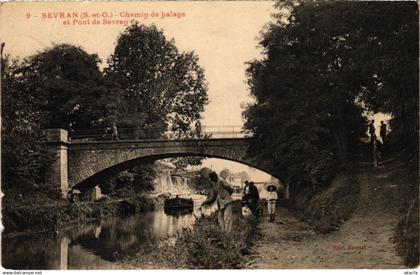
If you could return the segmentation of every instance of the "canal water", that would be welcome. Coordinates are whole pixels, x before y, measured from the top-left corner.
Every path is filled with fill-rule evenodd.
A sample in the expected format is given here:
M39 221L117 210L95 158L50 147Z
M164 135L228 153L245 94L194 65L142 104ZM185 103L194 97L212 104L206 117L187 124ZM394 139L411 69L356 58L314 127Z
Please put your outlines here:
M117 261L128 255L133 255L151 245L175 235L177 231L193 226L196 219L202 215L209 215L215 208L202 209L198 207L205 197L194 198L194 213L181 215L168 215L161 209L150 212L141 213L125 217L115 217L92 223L88 223L64 230L55 234L47 233L35 233L31 235L23 235L11 238L2 238L2 263L3 267L14 269L112 269L119 268Z

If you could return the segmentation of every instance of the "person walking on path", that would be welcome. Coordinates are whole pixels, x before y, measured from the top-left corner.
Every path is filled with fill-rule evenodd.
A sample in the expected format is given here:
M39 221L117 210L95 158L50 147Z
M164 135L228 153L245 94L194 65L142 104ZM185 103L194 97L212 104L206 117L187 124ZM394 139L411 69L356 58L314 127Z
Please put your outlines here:
M206 206L211 205L215 200L217 204L218 214L218 222L220 227L223 232L230 233L232 230L233 225L232 214L232 199L231 195L234 190L232 186L224 180L217 176L216 172L209 173L209 177L214 186L209 198L201 205Z
M197 120L195 124L195 129L197 138L201 138L202 132L202 128L200 120Z
M369 132L371 139L371 143L375 142L374 141L374 137L376 138L375 132L374 121L372 118L371 123L370 121L368 128L369 126Z
M380 131L380 135L382 140L382 144L385 145L386 141L387 132L387 128L386 124L382 121L381 122Z
M372 149L373 163L375 168L379 166L379 162L382 156L382 143L377 139L375 135L373 137L373 151Z
M245 181L245 187L243 193L243 197L242 199L243 203L247 205L248 207L252 212L254 216L258 216L257 206L258 204L259 199L259 195L258 190L255 185L254 182Z
M267 203L269 218L269 222L273 222L274 221L275 213L276 206L278 198L277 190L276 186L272 185L269 185L267 188L268 193L267 198Z
M113 123L112 126L111 131L112 129L112 140L119 140L118 128L117 127L115 123Z

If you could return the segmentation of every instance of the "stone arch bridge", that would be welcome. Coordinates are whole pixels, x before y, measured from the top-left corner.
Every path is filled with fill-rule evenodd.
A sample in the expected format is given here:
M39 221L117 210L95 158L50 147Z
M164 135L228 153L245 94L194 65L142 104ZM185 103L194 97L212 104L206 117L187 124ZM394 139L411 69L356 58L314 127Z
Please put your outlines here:
M266 172L276 177L274 173L270 172L264 165L250 159L246 154L249 138L186 139L182 140L167 140L163 139L153 140L133 140L95 141L69 140L67 131L60 129L48 129L47 134L48 150L54 156L52 164L47 174L47 183L51 186L55 186L64 198L70 188L82 189L93 187L103 178L125 170L147 161L182 156L199 156L219 158L246 164Z

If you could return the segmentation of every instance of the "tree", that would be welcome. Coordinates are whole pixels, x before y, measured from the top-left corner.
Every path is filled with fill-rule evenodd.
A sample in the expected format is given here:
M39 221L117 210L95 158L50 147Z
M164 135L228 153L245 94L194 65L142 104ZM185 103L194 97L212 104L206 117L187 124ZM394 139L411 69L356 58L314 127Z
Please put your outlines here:
M360 39L354 45L362 57L368 61L364 71L371 71L371 85L366 87L361 96L369 109L375 112L378 111L390 113L392 117L390 121L392 132L391 139L398 149L418 158L418 138L419 122L418 117L419 98L418 94L419 88L419 70L418 66L419 48L418 44L419 38L418 28L419 22L418 7L416 2L383 2L375 4L367 5L363 8L364 16L358 27Z
M104 193L109 194L115 192L120 195L126 196L133 195L139 192L146 192L154 190L153 182L155 178L156 173L155 166L151 163L145 163L132 168L122 172L100 183L100 188Z
M209 173L212 172L211 169L207 168L208 167L204 167L197 171L196 173L196 177L193 178L192 185L193 189L198 190L202 193L202 191L204 191L208 193L213 187L213 185L209 177Z
M365 133L366 119L362 114L366 109L387 111L393 113L393 121L398 120L405 134L414 133L418 114L417 87L414 80L418 78L417 58L414 49L417 49L417 10L412 3L354 2L319 1L315 2L293 1L278 1L277 6L280 10L276 17L277 21L266 29L262 36L260 43L265 53L265 59L251 61L247 70L249 87L257 102L248 106L244 113L246 120L246 128L253 133L255 138L250 150L250 154L257 156L260 161L268 162L274 169L278 169L283 178L292 181L291 192L297 192L307 187L315 191L329 182L334 175L337 165L344 165L349 157L349 153ZM399 80L395 76L396 71L392 70L392 79L385 68L388 64L392 64L408 73L407 82ZM404 113L400 109L410 113L411 118L407 123L398 118ZM400 57L394 45L407 48L407 54ZM402 42L395 43L395 34ZM402 68L401 64L409 64L409 68ZM397 100L399 94L404 95ZM400 138L400 145L404 144Z
M118 83L123 90L123 100L130 103L126 110L122 110L118 119L128 127L138 128L142 131L139 135L146 135L150 137L159 136L168 129L174 131L178 137L187 135L193 122L200 118L200 113L204 110L204 106L207 102L207 86L203 70L198 64L198 57L192 52L179 52L173 40L169 41L165 38L163 31L157 29L154 25L146 26L135 22L124 31L118 38L116 47L108 62L108 66L105 70L106 77L112 81ZM131 118L141 117L141 119L127 120L126 117Z
M158 30L155 25L147 26L135 22L124 31L118 38L116 47L108 62L108 66L105 70L106 77L109 81L118 83L123 90L122 101L129 103L125 109L121 110L117 119L122 127L133 128L132 132L135 136L152 138L161 136L166 131L172 131L172 136L176 138L191 138L193 122L200 118L200 113L204 111L204 105L208 102L207 91L207 85L204 75L204 70L198 65L198 57L192 52L181 52L176 48L174 40L168 41L164 35L162 30ZM183 169L190 165L200 165L202 158L191 157L189 158L176 158L172 161L178 169Z
M24 191L30 191L38 188L42 184L47 167L50 162L45 143L45 138L42 131L41 123L45 115L39 110L43 103L43 100L33 95L26 90L27 83L21 72L23 62L18 59L11 59L7 56L2 62L2 134L2 184L4 191L10 188L21 189ZM40 187L45 189L45 186Z
M82 48L66 44L59 44L22 60L6 58L3 63L3 76L2 110L3 122L2 127L3 141L2 160L6 163L2 177L6 184L10 182L12 188L21 183L27 188L31 185L41 185L49 162L43 129L50 128L63 128L69 130L83 129L107 124L121 105L116 95L121 91L117 85L105 81L98 67L100 61L96 55L89 55Z
M45 102L39 107L44 116L41 127L46 128L61 128L70 130L91 128L98 125L104 125L107 120L121 107L118 100L120 91L116 85L105 81L98 67L100 60L96 54L91 55L85 52L81 47L65 44L60 44L47 49L26 59L20 70L26 83L25 92Z
M250 149L250 153L257 156L261 161L266 161L283 176L283 180L289 180L293 182L294 191L297 192L305 187L309 187L309 191L315 191L328 183L332 176L339 159L346 159L348 144L353 139L357 139L360 135L362 125L358 124L362 113L353 104L355 97L348 92L342 92L334 86L333 78L338 76L334 66L334 58L329 58L328 52L333 50L327 44L328 37L323 37L322 33L311 31L308 26L312 26L308 14L299 15L302 5L292 11L288 24L280 23L270 26L259 43L265 48L266 58L262 60L250 62L247 72L251 94L256 98L256 103L249 106L244 113L246 120L245 127L254 133L255 139ZM342 122L350 125L355 124L353 129L341 127ZM322 171L323 179L318 171Z
M313 29L325 34L329 39L327 46L333 45L332 57L337 61L338 71L341 75L348 75L341 85L347 85L363 104L366 110L372 112L383 112L391 114L392 141L401 149L411 152L417 152L418 126L418 13L417 3L412 2L324 2L314 3L301 3L299 8L295 8L294 18L306 16L316 19L309 22Z

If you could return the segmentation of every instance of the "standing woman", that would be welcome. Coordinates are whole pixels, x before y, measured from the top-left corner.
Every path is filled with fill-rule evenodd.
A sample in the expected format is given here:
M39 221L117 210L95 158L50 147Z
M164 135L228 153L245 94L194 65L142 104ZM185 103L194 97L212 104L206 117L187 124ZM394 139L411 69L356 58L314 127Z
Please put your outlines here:
M268 213L270 217L269 222L273 222L274 221L275 213L276 206L278 198L278 195L276 191L277 190L276 186L272 185L269 185L267 188L268 193L267 198Z

